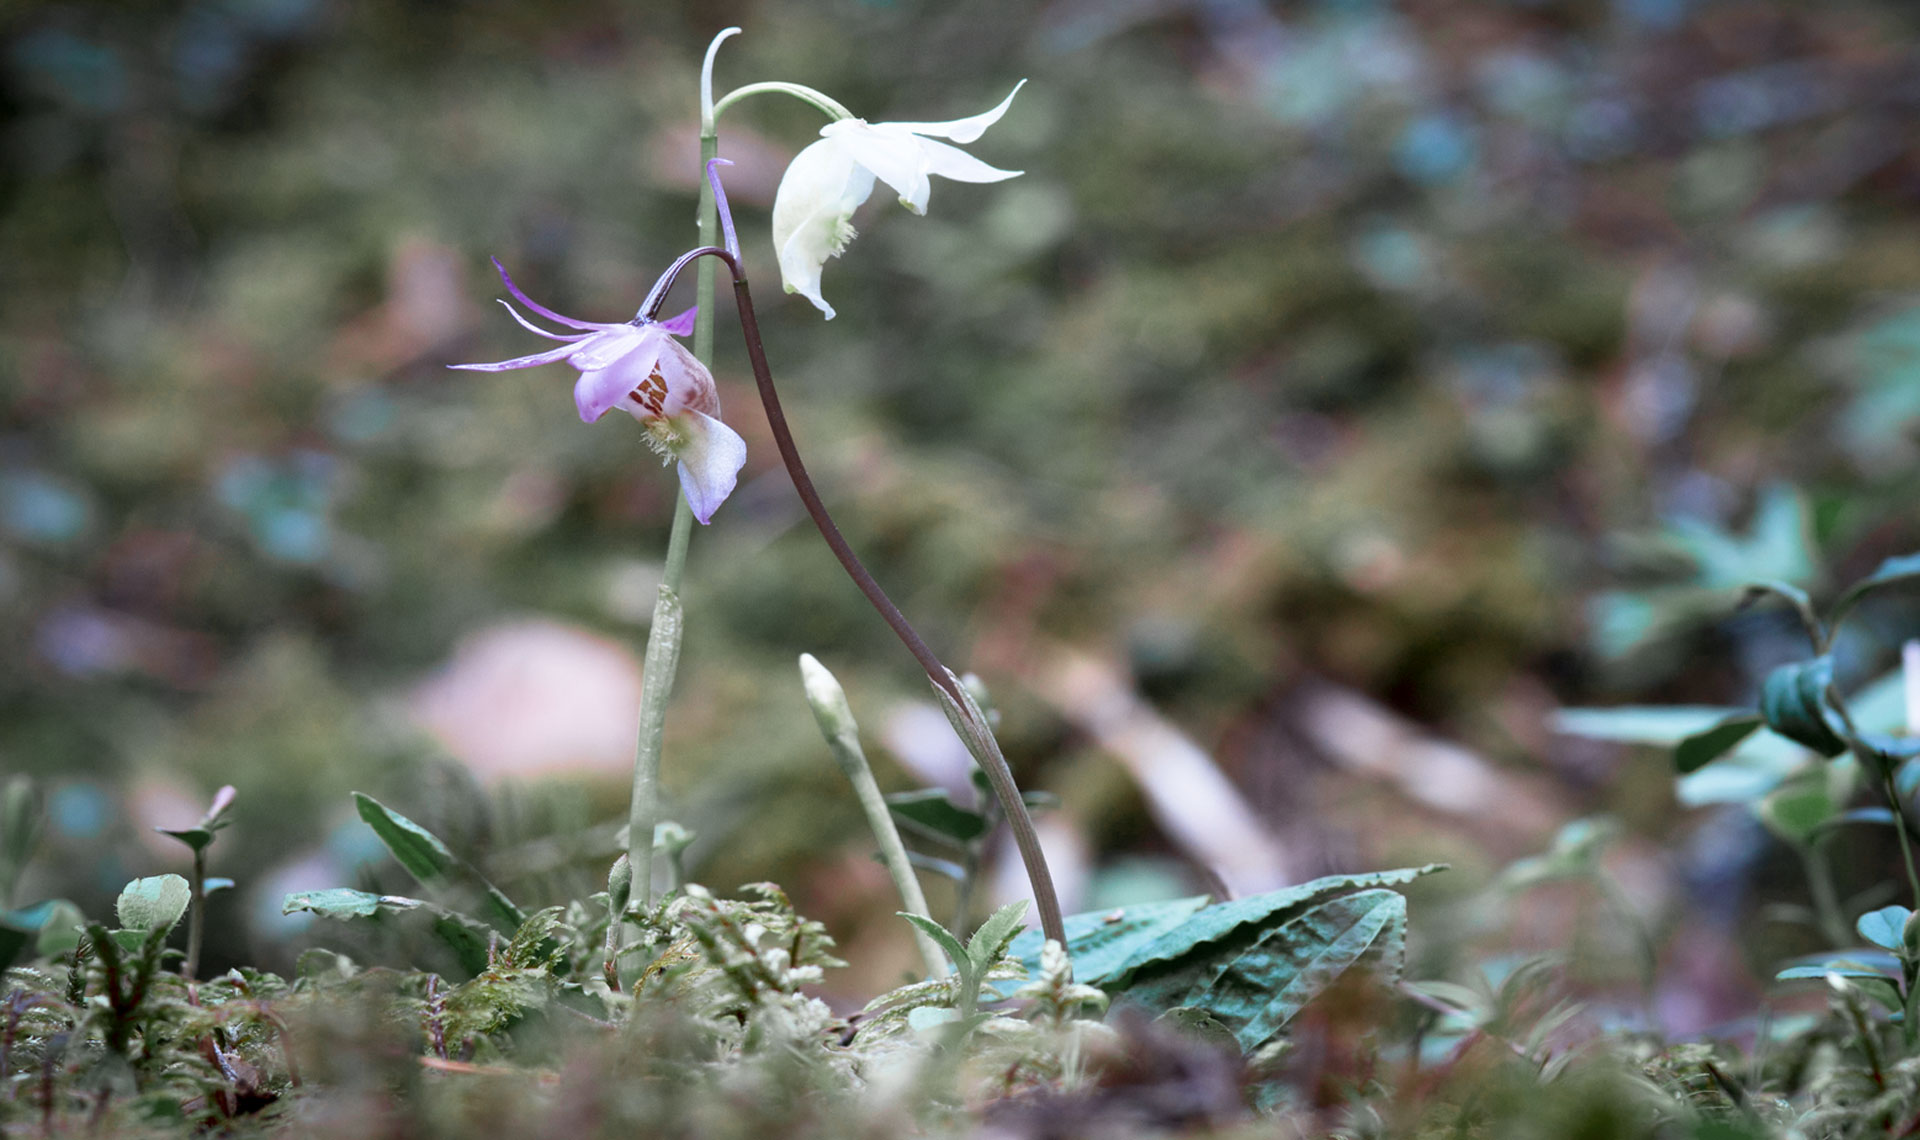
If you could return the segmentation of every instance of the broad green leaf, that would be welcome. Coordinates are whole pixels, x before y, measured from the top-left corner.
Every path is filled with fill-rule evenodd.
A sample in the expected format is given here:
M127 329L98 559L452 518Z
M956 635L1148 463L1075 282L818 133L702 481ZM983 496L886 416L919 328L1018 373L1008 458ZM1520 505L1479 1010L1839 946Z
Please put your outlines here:
M1076 981L1100 986L1111 980L1137 950L1178 926L1210 901L1206 895L1066 916L1064 926ZM1009 946L1009 953L1026 965L1030 973L1038 974L1044 939L1042 931L1030 929L1021 933Z
M1891 905L1863 914L1856 922L1856 929L1865 940L1874 945L1897 954L1903 952L1905 927L1913 912L1905 906Z
M1020 899L999 908L981 924L967 944L966 953L971 960L976 974L982 975L1018 932L1028 907L1028 900Z
M1805 748L1764 728L1737 746L1720 760L1693 773L1678 777L1675 786L1676 800L1684 806L1693 807L1716 803L1754 803L1785 780L1810 766L1814 758Z
M1854 605L1868 593L1888 585L1920 579L1920 552L1886 559L1870 576L1853 584L1837 598L1831 610L1831 620L1836 626Z
M1231 1026L1237 1009L1253 1010L1234 1032L1243 1050L1250 1052L1274 1037L1288 1021L1370 951L1375 951L1396 979L1405 955L1406 899L1396 891L1378 889L1338 898L1315 908L1262 939L1248 952L1231 961L1198 1000L1187 1003L1205 1009Z
M1835 804L1822 774L1816 771L1787 782L1766 795L1755 808L1759 818L1777 837L1797 845L1803 845L1835 816Z
M191 889L187 880L179 875L168 874L138 879L127 884L116 901L116 914L123 928L146 933L158 929L171 929L185 913L191 900Z
M1825 692L1833 679L1833 663L1829 656L1821 656L1811 660L1784 665L1774 670L1764 681L1760 711L1770 729L1827 757L1840 755L1848 747L1837 730L1834 715L1826 705Z
M353 792L356 810L401 865L422 885L432 887L450 886L460 879L470 879L483 891L495 925L508 932L516 930L527 920L525 914L492 884L465 866L439 838L417 823L362 793Z
M1189 962L1186 968L1146 975L1120 993L1120 999L1161 1011L1182 1007L1201 1010L1230 1028L1242 1050L1253 1051L1274 1037L1303 1007L1364 958L1380 962L1396 977L1404 957L1405 898L1391 889L1372 889L1341 895L1302 910L1287 911L1293 916L1282 924L1256 926L1257 936L1249 942L1220 944L1231 949Z
M77 942L76 927L85 920L74 904L62 899L50 899L17 910L0 910L0 970L10 966L31 947L35 955L46 956L60 951L50 949L49 944L70 933ZM71 949L70 943L60 949Z
M388 808L371 797L357 791L352 793L360 819L368 824L398 862L418 881L425 885L438 885L446 881L459 862L449 848L428 830L403 815Z
M1804 956L1792 960L1776 974L1776 979L1785 980L1820 978L1829 972L1837 973L1844 977L1874 977L1897 979L1901 976L1901 963L1892 953L1861 948L1840 953L1826 953Z
M1553 730L1563 734L1624 743L1674 747L1688 738L1710 730L1731 718L1751 712L1737 708L1713 706L1625 706L1605 709L1577 708L1559 710L1549 719Z
M401 896L384 895L344 888L333 888L287 895L283 902L283 914L305 911L340 920L379 918L387 915L419 912L429 916L432 932L453 951L463 969L476 976L487 968L492 933L487 926L467 916L430 902Z
M985 833L988 823L981 814L955 805L943 789L927 789L910 792L898 793L885 797L890 811L899 818L964 845L977 839Z
M896 912L927 935L946 952L956 969L966 974L972 969L972 962L963 943L943 926L930 918L908 912Z
M1682 740L1675 748L1674 757L1676 770L1684 774L1696 771L1729 751L1763 726L1764 720L1757 714L1746 713L1729 718L1702 733L1692 735Z
M1325 877L1302 885L1204 907L1174 929L1168 930L1137 950L1103 987L1115 992L1151 982L1171 984L1176 976L1210 977L1215 962L1226 960L1257 941L1264 931L1281 925L1312 907L1338 896L1375 888L1396 886L1444 869L1444 864L1355 875ZM1160 1009L1183 1003L1174 1000L1160 1005Z
M387 896L346 888L331 888L286 895L283 904L283 915L307 911L329 918L342 919L373 916L383 912L397 912L415 909L423 904L418 900L397 896Z

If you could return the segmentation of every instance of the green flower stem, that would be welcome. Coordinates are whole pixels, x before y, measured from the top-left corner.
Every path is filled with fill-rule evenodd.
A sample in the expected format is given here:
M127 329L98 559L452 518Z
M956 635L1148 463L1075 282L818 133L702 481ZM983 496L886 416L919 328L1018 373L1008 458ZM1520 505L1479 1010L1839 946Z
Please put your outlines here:
M727 250L708 245L688 252L665 275L668 280L689 262L710 257L726 262L732 273L737 313L756 386L778 451L808 515L846 573L927 674L947 716L987 778L1006 817L1033 891L1045 938L1068 945L1057 895L1038 837L1010 769L983 711L956 677L924 642L856 555L824 505L799 454L774 385L747 280L738 258Z
M890 809L876 781L858 737L858 729L842 688L828 669L809 654L801 654L800 666L805 692L823 736L839 766L853 788L879 847L879 854L908 912L927 918L932 918L922 888L909 860ZM938 979L948 976L945 956L930 936L914 926L914 937L929 976Z
M1808 882L1819 930L1833 948L1846 947L1851 940L1851 932L1846 921L1833 880L1831 867L1821 839L1795 847L1801 857Z
M659 817L659 781L666 706L677 670L683 627L680 594L693 520L692 511L684 493L677 494L668 547L643 661L643 683L629 817L628 856L633 878L632 896L643 912L651 907L653 840ZM713 356L715 275L711 260L702 258L696 269L696 317L693 354L710 368ZM698 211L700 245L712 245L718 228L717 213L710 184L702 178ZM701 137L701 168L718 153L717 135L709 128Z
M729 93L714 104L713 113L715 119L729 107L745 98L756 94L775 93L786 94L808 103L835 120L850 119L854 117L850 111L836 101L813 88L798 84L776 81L769 81L746 85Z

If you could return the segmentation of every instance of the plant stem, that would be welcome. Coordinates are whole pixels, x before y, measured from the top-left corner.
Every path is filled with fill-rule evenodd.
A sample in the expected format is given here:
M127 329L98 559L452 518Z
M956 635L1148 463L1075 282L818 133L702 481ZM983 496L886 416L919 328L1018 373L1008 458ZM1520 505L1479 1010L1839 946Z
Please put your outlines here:
M635 764L630 802L628 855L633 877L632 897L644 912L651 906L653 839L659 816L659 780L666 706L676 674L683 629L680 591L693 521L692 511L684 493L675 495L675 512L643 661L643 680ZM703 259L697 268L694 353L701 362L710 366L713 354L713 317L714 275L712 264ZM702 179L698 215L701 245L711 245L717 226L717 215L710 186ZM701 138L702 166L717 153L717 136L708 131Z
M1808 880L1819 929L1831 946L1837 948L1846 946L1850 940L1850 933L1832 879L1831 867L1820 841L1797 846Z
M1045 936L1066 946L1067 940L1055 889L1037 835L1009 767L979 707L955 677L924 642L852 550L822 502L798 452L774 386L746 277L737 259L723 250L711 249L711 255L725 260L732 269L738 314L761 401L783 462L809 515L841 566L926 672L947 715L988 778L1008 820L1034 892Z
M1914 907L1920 910L1920 872L1916 872L1916 862L1906 814L1892 771L1888 770L1882 772L1883 788L1892 812Z
M188 981L195 980L203 942L204 933L206 856L204 846L195 846L193 853L193 877L190 883L190 900L188 945L181 972L182 978Z
M841 770L853 787L868 824L878 844L880 857L901 897L904 908L912 914L931 919L930 910L887 803L879 787L859 741L858 730L840 685L828 670L809 654L802 654L800 666L808 699L824 738ZM945 978L948 974L945 956L932 938L915 926L914 938L930 978Z
M841 566L927 674L947 716L987 778L1006 815L1033 890L1045 936L1067 946L1064 926L1053 882L1035 830L1008 765L983 712L956 677L928 647L855 554L824 506L800 457L774 385L745 273L736 254L709 244L684 253L664 273L642 315L649 318L686 264L706 258L722 259L732 271L737 313L760 399L781 457L807 512ZM709 181L717 187L717 174L709 164Z

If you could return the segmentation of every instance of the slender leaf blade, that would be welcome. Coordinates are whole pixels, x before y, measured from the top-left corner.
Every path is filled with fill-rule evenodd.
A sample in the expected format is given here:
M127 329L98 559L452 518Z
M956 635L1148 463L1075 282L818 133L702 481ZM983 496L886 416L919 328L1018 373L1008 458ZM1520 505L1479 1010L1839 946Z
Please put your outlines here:
M1763 718L1754 712L1729 718L1703 732L1686 737L1675 747L1674 758L1676 770L1682 774L1692 773L1728 752L1763 726Z
M944 789L926 789L890 795L885 798L893 815L963 844L970 843L985 834L988 822L981 814L955 805Z

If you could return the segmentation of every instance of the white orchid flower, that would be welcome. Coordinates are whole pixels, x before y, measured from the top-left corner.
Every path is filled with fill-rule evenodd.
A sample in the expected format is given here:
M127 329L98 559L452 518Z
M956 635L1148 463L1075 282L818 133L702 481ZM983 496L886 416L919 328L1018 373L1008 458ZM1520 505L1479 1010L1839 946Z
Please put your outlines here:
M786 292L802 294L831 319L836 311L820 295L820 278L826 260L840 255L856 233L849 222L856 208L870 197L876 178L896 190L903 205L916 214L924 214L929 200L931 174L963 182L992 183L1017 176L1023 172L997 169L936 138L971 144L1004 115L1025 79L998 106L982 114L947 122L927 123L905 122L872 124L852 118L832 122L820 131L822 138L803 149L788 167L776 193L772 219L773 236Z

